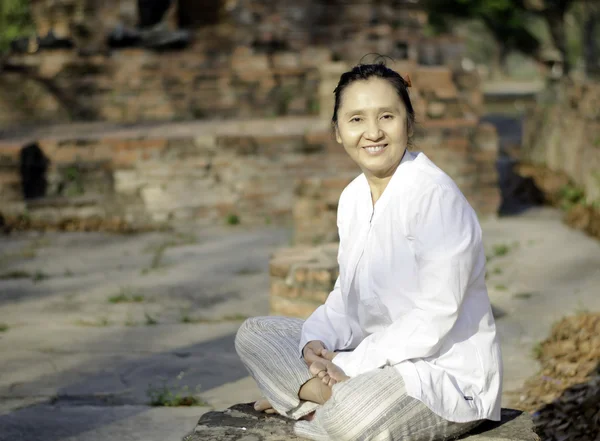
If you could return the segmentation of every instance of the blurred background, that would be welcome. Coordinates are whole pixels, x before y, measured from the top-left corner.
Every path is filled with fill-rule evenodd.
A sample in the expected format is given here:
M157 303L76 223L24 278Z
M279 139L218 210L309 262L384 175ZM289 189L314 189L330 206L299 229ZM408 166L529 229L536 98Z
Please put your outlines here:
M530 412L542 440L595 440L599 433L600 273L600 2L591 0L333 0L0 0L0 395L0 440L180 440L206 411L256 399L260 395L235 354L232 338L245 317L272 314L305 318L325 299L337 276L336 206L341 191L360 171L331 136L332 94L341 74L360 62L369 63L384 55L387 66L412 79L411 97L418 117L414 144L454 179L481 218L488 261L488 286L503 348L505 365L504 406Z

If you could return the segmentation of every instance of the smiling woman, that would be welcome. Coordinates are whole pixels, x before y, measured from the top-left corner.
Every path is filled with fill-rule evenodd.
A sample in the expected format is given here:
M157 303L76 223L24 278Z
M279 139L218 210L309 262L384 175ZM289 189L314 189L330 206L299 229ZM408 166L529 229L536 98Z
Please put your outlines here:
M409 83L398 74L382 65L376 64L357 67L342 76L339 84L334 92L336 96L332 121L338 143L342 144L349 155L359 166L367 178L374 186L373 203L378 199L403 157L413 130L415 115L407 90Z
M255 409L278 413L296 420L295 431L300 436L315 440L437 441L458 437L485 419L499 420L502 379L501 355L485 281L485 257L478 217L452 179L421 153L407 150L413 131L415 117L408 91L411 82L382 64L359 65L342 75L336 90L332 122L337 140L363 172L344 189L339 201L337 221L340 243L338 255L339 277L327 299L306 321L282 317L262 317L249 319L241 326L236 338L236 350L266 398L256 403Z

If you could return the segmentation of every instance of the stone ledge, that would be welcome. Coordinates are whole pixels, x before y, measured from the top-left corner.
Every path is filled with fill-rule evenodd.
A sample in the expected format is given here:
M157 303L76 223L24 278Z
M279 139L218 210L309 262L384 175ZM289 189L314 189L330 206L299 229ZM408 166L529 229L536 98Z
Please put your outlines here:
M278 415L274 416L264 414L255 411L251 404L237 404L224 411L215 411L204 414L200 419L194 431L183 438L184 441L291 441L304 439L294 435L292 421ZM498 422L489 421L484 423L469 434L462 436L459 440L480 441L539 441L539 437L535 434L531 417L526 413L511 409L502 409L502 420Z

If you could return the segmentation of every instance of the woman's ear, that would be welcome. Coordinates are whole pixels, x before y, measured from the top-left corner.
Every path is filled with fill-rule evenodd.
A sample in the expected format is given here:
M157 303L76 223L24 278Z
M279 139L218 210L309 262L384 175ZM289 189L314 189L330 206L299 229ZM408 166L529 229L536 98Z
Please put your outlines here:
M408 118L407 119L407 132L408 138L412 137L414 133L414 131L413 127L414 125L412 121Z
M342 138L341 138L337 124L334 127L335 134L336 140L339 144L342 144Z

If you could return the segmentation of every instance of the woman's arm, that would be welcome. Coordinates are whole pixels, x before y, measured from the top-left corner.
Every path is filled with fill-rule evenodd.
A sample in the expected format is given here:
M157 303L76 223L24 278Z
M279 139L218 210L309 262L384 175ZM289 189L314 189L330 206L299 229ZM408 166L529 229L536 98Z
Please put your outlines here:
M355 346L362 340L362 334L357 324L347 316L340 283L340 276L338 276L333 289L330 293L325 303L319 307L308 317L303 326L300 343L300 354L308 342L315 340L322 341L326 348L331 351L350 348ZM342 226L342 219L344 219L344 201L348 196L348 186L340 196L337 213L337 224L340 241L338 253L338 266L342 255L345 235Z
M438 184L432 189L427 191L411 203L415 213L408 221L409 238L412 242L416 260L419 291L409 312L396 320L385 330L368 335L352 353L340 353L335 356L334 361L347 375L354 376L388 364L392 365L406 360L431 356L438 351L445 337L455 324L462 302L473 272L484 270L485 261L481 240L481 230L475 213L457 188Z
M357 326L352 326L353 321L346 315L340 284L340 277L338 277L334 287L324 304L317 308L305 322L303 326L300 343L300 353L308 342L315 340L323 342L325 348L331 351L349 348L358 343L357 338L360 338Z

